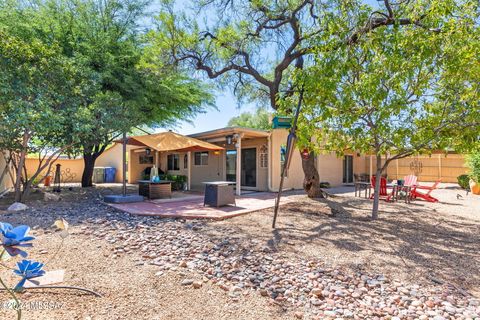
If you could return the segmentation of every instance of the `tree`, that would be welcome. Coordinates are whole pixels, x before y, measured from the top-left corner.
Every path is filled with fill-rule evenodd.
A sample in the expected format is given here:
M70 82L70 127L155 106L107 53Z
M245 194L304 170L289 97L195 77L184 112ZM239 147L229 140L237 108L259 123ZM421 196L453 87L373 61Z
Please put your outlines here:
M391 161L419 153L440 149L453 148L478 141L478 129L480 125L480 85L478 57L480 53L478 3L466 1L461 4L449 2L429 8L420 25L383 27L358 40L354 46L342 46L333 51L322 50L323 44L319 45L314 65L298 75L304 83L306 104L300 119L301 143L317 149L323 149L341 154L349 149L374 154L376 158L376 180L372 219L378 218L380 177ZM396 9L407 11L413 3L406 3ZM322 144L311 143L312 136ZM415 15L415 9L410 14Z
M62 120L65 115L65 106L69 101L64 92L71 85L68 80L69 66L57 53L55 48L50 48L31 38L29 34L20 29L10 30L0 26L0 89L1 93L0 98L0 149L8 151L7 167L11 162L16 172L14 179L15 201L19 202L28 194L30 187L40 173L52 163L61 152L62 148L52 149L57 145L62 143L61 135L57 134L61 129ZM26 174L25 163L26 156L30 153L36 153L40 155L40 160L38 168L29 178Z
M211 79L218 79L221 86L230 85L240 98L268 101L271 108L277 110L288 97L300 90L301 84L289 81L295 61L303 56L308 57L316 54L319 44L329 43L323 46L322 50L331 51L341 46L355 44L365 35L379 28L396 25L417 25L422 28L423 13L420 6L411 5L413 10L419 13L405 17L402 5L411 1L394 2L385 0L383 11L373 9L356 0L318 1L308 0L252 1L209 0L200 2L191 13L175 14L172 5L166 7L159 17L158 29L154 37L158 47L168 48L173 62L201 71ZM320 185L319 176L312 160L304 159L302 165L305 174L304 187L310 197L318 197L323 195ZM283 109L290 115L293 111L291 107ZM203 25L197 23L205 17ZM315 158L313 151L309 159Z
M267 130L271 129L270 119L269 118L271 114L264 108L259 108L256 113L247 112L243 112L238 116L231 118L228 123L228 126L235 126L249 128L259 129L263 130Z
M47 43L54 43L59 49L64 57L72 62L77 70L76 79L82 86L71 94L77 99L69 106L70 114L63 126L66 137L76 141L81 141L80 145L71 144L70 153L82 152L84 161L84 171L82 175L82 186L87 187L92 185L92 178L95 161L112 142L116 138L123 132L127 132L136 126L159 126L170 125L179 119L188 119L198 112L203 112L207 103L212 100L207 88L198 81L187 77L162 62L158 56L152 56L149 44L143 41L144 38L138 23L144 18L148 3L144 1L122 0L47 0L15 5L16 10L32 14L37 22L34 29L35 36Z

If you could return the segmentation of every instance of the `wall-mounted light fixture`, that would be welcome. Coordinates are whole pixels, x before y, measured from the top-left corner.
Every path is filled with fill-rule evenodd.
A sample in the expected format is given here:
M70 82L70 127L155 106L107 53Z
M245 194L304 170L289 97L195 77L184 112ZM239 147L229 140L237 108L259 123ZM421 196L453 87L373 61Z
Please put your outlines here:
M145 151L145 152L148 157L151 153L151 149L150 148L146 148Z
M226 143L227 145L231 145L233 140L233 135L227 135L226 138Z

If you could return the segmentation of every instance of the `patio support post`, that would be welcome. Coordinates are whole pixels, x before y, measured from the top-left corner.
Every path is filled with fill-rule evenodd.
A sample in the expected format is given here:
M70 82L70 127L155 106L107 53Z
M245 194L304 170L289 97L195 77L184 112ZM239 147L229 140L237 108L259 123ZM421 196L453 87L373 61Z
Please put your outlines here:
M191 165L192 167L191 160L191 152L190 150L187 154L187 186L188 190L191 190Z
M237 137L236 148L236 193L239 197L241 194L241 145L241 141L242 137L239 133Z
M126 181L127 162L126 158L127 146L127 134L125 131L123 134L122 159L122 173L123 177L122 186L122 191L123 197L126 197L127 192Z

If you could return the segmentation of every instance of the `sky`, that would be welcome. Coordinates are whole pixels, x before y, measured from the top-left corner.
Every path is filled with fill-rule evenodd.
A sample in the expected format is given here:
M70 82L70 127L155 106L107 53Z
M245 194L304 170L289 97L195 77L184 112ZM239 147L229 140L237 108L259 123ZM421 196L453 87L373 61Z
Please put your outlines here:
M234 117L244 112L255 112L258 107L254 104L243 104L239 106L235 97L229 89L216 94L216 108L210 108L206 113L197 115L191 122L183 121L179 121L177 125L169 129L182 134L192 134L216 129L226 127L229 120ZM188 4L189 0L180 0L176 2L176 6L181 7ZM364 2L373 6L378 7L378 0L365 0ZM161 132L167 130L164 128L159 128L157 131ZM205 80L209 82L214 80Z
M220 128L226 127L229 120L231 118L238 115L243 112L255 112L256 108L255 104L244 104L239 107L235 97L230 92L226 91L227 92L219 92L216 97L216 107L218 110L211 108L206 113L197 115L191 123L183 121L180 121L177 126L170 128L174 131L183 134L190 134L202 132ZM159 131L165 131L165 129L159 129Z

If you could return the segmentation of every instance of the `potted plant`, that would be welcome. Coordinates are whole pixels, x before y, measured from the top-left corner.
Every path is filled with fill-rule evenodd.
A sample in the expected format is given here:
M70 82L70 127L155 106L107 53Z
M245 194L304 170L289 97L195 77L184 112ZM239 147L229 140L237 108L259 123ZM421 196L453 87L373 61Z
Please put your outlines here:
M469 182L471 191L473 194L480 195L480 150L477 149L477 150L467 156L467 164L470 170L470 180Z

